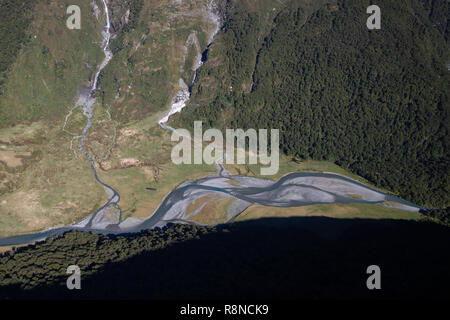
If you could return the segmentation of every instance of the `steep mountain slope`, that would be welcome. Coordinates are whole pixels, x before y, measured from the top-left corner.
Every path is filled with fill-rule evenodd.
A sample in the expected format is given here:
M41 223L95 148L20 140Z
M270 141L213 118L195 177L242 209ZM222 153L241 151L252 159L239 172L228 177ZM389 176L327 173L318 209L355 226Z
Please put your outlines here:
M93 72L92 68L102 59L102 52L97 43L100 38L101 26L91 14L92 9L86 1L66 1L36 1L32 11L26 14L30 20L25 31L26 44L17 54L15 59L11 61L10 72L8 77L4 84L4 93L0 102L0 121L2 128L15 124L42 119L58 119L63 115L69 105L75 103L75 97L80 86L86 85ZM71 4L78 4L81 10L82 30L69 30L66 26L66 8ZM20 24L20 20L13 22Z
M2 35L0 39L0 97L2 93L1 88L6 78L11 65L24 42L26 41L26 31L30 22L30 12L34 2L30 0L18 2L16 1L2 0L0 3L0 31Z
M2 15L12 8L10 19L2 20L1 28L15 31L10 36L6 31L1 43L14 42L9 51L1 51L2 93L0 99L0 236L40 230L80 220L105 203L107 196L102 186L96 183L89 163L78 149L81 133L88 122L81 108L75 108L79 98L88 94L99 66L105 57L102 48L102 33L106 20L102 1L37 0L32 7L27 1L20 5L17 1L1 0ZM166 179L158 187L158 191L150 194L145 188L148 184L158 182L163 174L178 171L163 166L170 162L170 134L158 126L158 118L167 110L173 96L179 89L179 79L192 80L194 66L217 26L210 18L210 0L175 1L171 0L109 0L112 36L110 48L114 56L99 76L92 124L86 135L85 148L94 160L100 176L113 185L118 185L125 217L136 214L148 217L167 193L181 181ZM81 30L69 30L65 24L69 15L65 12L69 5L79 5L81 12ZM189 173L195 175L206 170L203 166Z
M294 1L298 6L284 8L274 19L270 30L262 44L256 35L259 24L254 22L267 11L261 10L254 15L243 10L237 1L231 3L223 36L216 44L217 50L226 54L218 59L213 48L204 69L200 72L191 103L177 120L179 125L190 127L193 120L203 120L213 126L226 126L250 128L280 128L283 152L301 158L326 159L334 161L376 184L419 204L435 207L449 207L450 167L448 129L450 108L448 93L450 74L446 68L449 58L448 35L448 1L379 1L382 13L382 30L368 30L366 25L368 1L331 1L323 7L306 8L307 1ZM220 66L219 59L226 62ZM254 64L254 70L248 68Z
M112 35L110 45L113 57L99 75L93 115L84 146L93 161L100 179L118 191L124 218L146 218L153 213L167 194L182 182L216 172L214 165L178 166L172 163L170 133L157 124L181 88L191 91L190 107L181 116L180 126L190 127L193 120L201 119L213 126L274 127L282 128L282 146L288 157L282 157L278 176L294 171L331 171L361 179L349 173L348 169L416 203L437 206L447 206L448 188L447 124L448 111L446 85L449 73L439 69L445 62L448 35L442 1L410 1L404 4L383 3L383 30L369 33L365 26L366 6L354 1L290 1L268 0L221 1L201 0L109 0ZM2 52L2 92L0 103L0 236L31 232L78 221L101 207L110 198L102 186L95 181L90 164L77 148L88 119L77 104L78 98L87 94L104 56L101 47L106 20L102 1L37 0L33 7L26 2L19 6L12 0L1 0L2 5L14 5L14 19L5 19L0 27L15 30L17 38L2 38L2 42L13 41L12 51ZM226 215L230 202L211 201L207 197L191 204L189 211L203 208L195 221L208 223ZM70 30L66 27L67 7L73 3L81 7L82 30ZM233 174L255 175L256 168L236 165L226 168ZM371 212L373 208L347 208L346 216ZM211 44L218 27L215 12L223 16L225 25ZM384 209L372 216L399 216L397 211ZM330 206L320 211L331 215L344 209ZM330 161L291 161L292 156ZM393 15L396 11L404 13L401 19ZM25 22L14 26L15 20Z

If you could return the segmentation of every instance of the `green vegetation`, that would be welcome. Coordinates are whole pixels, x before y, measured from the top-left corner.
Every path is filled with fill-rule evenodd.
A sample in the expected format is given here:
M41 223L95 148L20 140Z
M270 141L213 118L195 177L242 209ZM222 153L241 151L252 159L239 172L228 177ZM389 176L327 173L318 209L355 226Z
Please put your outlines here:
M447 1L440 0L381 1L377 3L382 9L382 30L369 31L366 26L368 0L331 1L320 9L305 1L298 9L293 5L281 11L274 19L272 28L260 45L256 21L264 12L247 13L237 1L232 2L223 36L217 40L217 51L212 47L206 64L199 74L199 80L193 90L192 102L175 122L181 126L190 127L194 120L203 120L208 125L216 127L263 128L280 128L281 146L286 154L301 158L332 161L367 179L371 182L417 204L433 207L447 207L450 203L450 168L448 126L450 122L449 87L450 74L445 67L449 58L447 12ZM216 61L220 51L224 53L221 68ZM248 66L255 60L254 71Z
M111 41L110 47L114 56L99 78L99 89L98 94L104 105L111 106L112 117L123 123L142 119L167 109L171 99L178 89L178 81L182 77L186 80L185 74L189 74L189 70L182 72L182 66L192 65L196 56L183 49L190 34L195 31L199 41L206 38L209 33L211 27L205 20L201 11L195 10L192 3L184 1L176 11L173 7L173 2L168 0L157 2L134 0L120 4L120 13L116 13L115 19L118 26L114 37ZM129 24L120 25L121 16L125 14L127 8L130 8ZM197 7L204 4L204 0L196 4ZM175 12L179 13L172 16Z
M445 225L450 226L450 207L448 207L444 209L437 209L429 210L424 213L426 216L431 218L444 224Z
M21 125L13 127L0 129L0 156L7 154L13 158L8 162L0 162L0 237L37 231L60 225L65 225L78 221L97 208L107 199L104 190L93 178L89 163L80 157L76 158L70 147L70 139L68 134L64 133L59 125L41 120L29 126ZM21 161L20 166L10 167L14 162L13 156ZM94 137L89 137L88 148L94 144ZM103 136L106 145L112 143ZM101 113L101 109L97 108L96 112ZM80 140L74 140L75 145Z
M103 187L94 180L89 164L76 148L80 140L63 131L64 118L75 105L78 93L87 90L104 55L101 49L101 32L105 22L101 1L96 1L101 13L96 18L90 1L74 0L47 1L39 0L27 11L20 12L31 20L21 26L25 40L15 54L15 59L3 64L10 64L0 101L0 237L37 231L50 227L65 225L81 219L103 204L106 198ZM195 30L201 46L206 46L206 39L212 26L204 18L204 13L185 0L178 10L173 9L173 1L159 1L127 0L110 2L112 31L115 35L110 44L115 56L101 75L93 122L87 134L85 148L97 163L99 175L121 192L121 205L127 216L148 217L170 190L186 179L197 178L215 171L214 167L176 167L170 163L171 136L156 124L177 88L183 65L195 56L184 58L182 48L190 34ZM82 108L76 108L68 120L66 130L79 136L86 124L86 118L82 113ZM66 26L66 8L73 4L80 6L82 25L81 30L69 30ZM13 6L12 18L22 23L18 9L21 4L0 0L1 5ZM5 16L0 25L9 30L14 30L14 21ZM0 39L6 41L10 35L6 30ZM158 188L154 193L146 190L150 185ZM13 55L2 50L0 54L9 57ZM0 14L10 14L2 10ZM174 17L177 12L184 13Z
M92 19L92 9L89 2L78 0L63 0L56 2L44 1L33 1L34 5L22 13L31 20L26 23L19 17L11 16L14 21L0 19L4 23L11 21L10 29L14 30L15 23L19 26L26 43L17 40L9 39L9 31L2 31L2 41L8 41L7 45L13 47L18 46L13 60L8 60L9 66L8 77L4 79L2 87L2 96L0 100L0 127L9 127L16 124L27 123L44 119L61 119L74 104L78 90L83 87L87 86L96 66L103 58L103 53L97 43L100 37L101 26L96 19ZM81 30L69 30L66 25L66 8L72 4L80 5L83 25ZM14 1L16 6L31 1ZM9 9L2 10L0 14L10 15ZM1 54L7 54L10 49L4 51L0 49Z
M0 0L0 70L0 98L2 94L2 86L6 78L11 65L13 64L20 50L27 39L26 31L31 21L30 12L34 5L35 1L31 0L18 1L14 0Z
M253 206L244 211L235 221L243 221L251 219L256 219L274 217L299 217L318 216L342 219L392 219L415 220L424 219L424 217L416 212L409 212L379 205L357 204L323 204L319 205L307 206L302 207L284 208Z
M367 32L365 6L354 1L336 2L325 1L286 1L286 6L275 0L221 2L221 9L226 17L224 29L207 51L207 62L199 71L197 81L192 89L191 104L179 119L185 128L193 120L202 120L214 127L277 127L281 129L283 149L288 156L282 158L280 171L272 180L292 171L328 171L344 174L398 194L414 202L436 206L445 205L448 194L447 122L448 118L447 92L448 73L441 70L445 63L447 30L442 23L443 1L413 1L397 4L383 3L383 29L379 32ZM21 15L34 18L24 30L23 42L6 80L0 106L0 148L0 235L30 231L70 222L87 214L105 200L103 189L93 181L89 165L69 149L71 136L61 131L64 116L72 106L78 90L87 86L103 56L99 44L104 18L101 13L97 20L92 14L91 3L65 0L60 3L42 0ZM205 47L211 26L191 2L183 2L176 11L172 1L127 0L113 3L112 29L116 32L110 46L115 55L101 75L94 119L86 140L86 148L97 163L100 177L119 191L125 216L148 217L167 193L183 181L216 172L214 166L175 166L170 162L170 135L155 124L176 90L180 76L187 82L192 78L192 65L199 51L195 44L186 44L189 37L195 35L202 51ZM65 25L65 4L79 4L82 9L83 30L68 30ZM66 130L79 134L86 120L77 108L68 122ZM226 166L232 173L258 176L259 166ZM363 27L359 28L347 21L357 21ZM129 8L128 24L123 22ZM2 0L1 4L20 5ZM105 111L111 110L112 121ZM2 51L9 59L13 55ZM2 23L13 23L7 18Z
M0 257L1 262L0 271L0 287L18 283L26 290L37 286L49 285L55 282L65 275L66 269L65 262L76 264L83 270L84 275L90 275L99 271L108 263L120 262L142 253L161 249L182 241L198 238L200 235L215 232L217 228L178 225L171 228L148 231L128 237L124 236L112 237L81 232L71 232L59 237L52 238L46 241L24 247L14 248L14 254L7 252Z

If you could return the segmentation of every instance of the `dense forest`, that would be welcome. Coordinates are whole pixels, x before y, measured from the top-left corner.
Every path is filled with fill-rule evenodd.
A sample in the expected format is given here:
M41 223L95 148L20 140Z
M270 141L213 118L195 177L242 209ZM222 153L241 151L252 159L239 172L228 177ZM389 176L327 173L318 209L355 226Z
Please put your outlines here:
M191 103L175 122L189 128L194 120L203 120L212 127L280 128L282 150L287 154L305 159L330 160L364 177L376 185L387 189L412 202L430 207L446 207L450 205L450 166L448 128L450 122L449 87L450 73L446 70L449 59L448 34L448 2L443 0L378 1L382 14L382 30L368 30L366 26L368 1L347 0L334 2L314 11L309 8L292 6L280 12L274 19L271 30L260 43L255 33L259 30L253 24L263 13L244 11L236 1L230 4L222 38L217 39L225 56L220 67L207 63L200 71L197 83L192 89L193 94ZM214 88L202 82L202 78L221 78L221 83ZM256 53L254 69L249 72L247 64ZM201 98L209 95L210 104Z
M428 217L434 219L439 222L445 225L450 226L450 207L448 207L444 209L437 209L429 210L423 213Z
M2 93L2 86L9 70L10 65L14 62L17 55L22 46L27 39L26 31L31 21L30 13L32 8L36 1L32 0L23 0L19 1L15 0L0 0L0 69L0 97Z
M450 258L448 254L450 239L449 228L432 223L396 220L332 219L321 217L253 220L215 228L177 225L161 230L153 230L134 235L111 237L86 233L75 232L0 255L0 299L100 299L246 299L369 299L448 298ZM381 267L382 290L366 290L367 266L374 264ZM69 265L78 265L81 271L81 290L68 290L65 283L69 276L66 272Z
M72 232L36 244L18 248L11 252L6 252L0 259L0 285L5 286L19 283L22 289L27 289L56 283L59 278L65 275L66 269L65 263L77 264L82 269L84 274L88 275L96 273L106 264L119 262L141 253L165 248L175 243L197 238L201 235L217 231L212 227L188 227L180 225L171 228L148 231L132 236L111 237L83 232Z

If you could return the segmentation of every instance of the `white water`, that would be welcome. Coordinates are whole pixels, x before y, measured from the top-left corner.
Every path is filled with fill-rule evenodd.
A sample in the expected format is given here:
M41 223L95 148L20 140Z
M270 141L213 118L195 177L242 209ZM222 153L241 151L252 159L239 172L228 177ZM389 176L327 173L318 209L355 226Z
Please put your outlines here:
M179 84L179 90L173 98L169 109L167 113L158 121L159 125L163 128L172 131L176 130L168 125L167 126L168 119L173 115L181 111L186 105L190 98L190 93L189 88L180 77ZM219 31L221 26L221 20L220 16L216 12L216 8L214 0L210 0L207 5L206 12L207 17L210 21L215 26L209 37L207 47L213 42L215 37ZM194 68L194 73L193 82L195 81L197 74L197 70L203 65L203 61L201 59L201 53L200 53Z
M103 38L102 49L104 51L105 57L97 72L95 76L93 85L91 90L94 91L97 89L98 78L100 73L106 66L112 58L113 56L112 52L109 49L109 45L111 37L110 28L111 27L110 22L109 10L107 4L107 0L102 0L102 1L104 5L106 21L106 25L103 30L102 33Z
M105 56L104 59L98 68L88 93L80 94L80 95L76 104L69 112L66 116L63 128L64 131L72 135L71 148L73 151L73 140L80 138L80 141L78 147L79 152L84 154L87 160L90 162L92 171L97 182L101 184L104 188L108 198L107 203L81 222L79 223L89 226L93 222L97 215L103 215L108 208L112 206L116 208L119 212L119 221L121 221L121 210L118 204L120 197L118 193L110 186L100 180L97 174L94 161L88 153L83 147L86 139L86 135L92 124L92 119L94 114L95 98L95 92L97 88L99 75L112 59L113 55L109 48L109 45L111 37L110 28L111 28L109 11L107 0L102 0L104 7L106 23L102 31L102 36L103 38L101 46ZM79 106L83 106L83 114L87 119L87 123L82 132L81 136L79 136L70 132L65 129L67 123L73 112Z

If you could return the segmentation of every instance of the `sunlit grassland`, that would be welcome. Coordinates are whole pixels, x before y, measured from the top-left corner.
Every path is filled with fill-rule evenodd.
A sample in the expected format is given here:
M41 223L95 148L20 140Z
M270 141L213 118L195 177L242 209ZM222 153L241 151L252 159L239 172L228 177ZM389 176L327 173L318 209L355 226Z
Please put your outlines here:
M219 224L227 222L230 219L227 215L227 209L235 199L219 199L215 201L207 201L203 207L198 214L189 219L190 221L195 222L202 224L213 225ZM202 202L200 201L204 199L198 199L197 202Z
M417 220L423 216L415 212L410 212L384 207L379 205L363 204L321 204L318 205L288 208L272 207L266 207L255 205L250 207L239 216L235 221L240 221L271 217L288 217L297 216L301 217L318 216L322 216L334 218L338 218L353 219L357 218L362 219L394 219Z
M158 117L154 116L141 121L137 121L123 128L132 132L133 136L129 137L118 145L116 154L122 159L135 158L143 162L148 160L148 166L118 169L100 173L101 177L109 184L117 188L122 197L121 205L127 217L132 216L143 218L151 216L163 199L167 195L176 187L185 181L197 179L209 174L218 174L214 165L176 165L172 163L170 156L171 148L177 143L170 141L171 132L162 129L157 123ZM371 218L390 218L415 219L421 215L375 205L361 205L357 204L345 205L331 205L317 206L294 208L276 208L270 207L264 208L262 215L273 213L282 215L323 215L346 218L360 217ZM290 172L329 172L346 176L370 185L366 180L329 161L302 161L281 155L279 172L272 176L261 176L259 165L224 165L233 174L259 177L275 181ZM215 201L209 200L201 213L189 220L201 223L210 223L214 221L226 222L226 211L232 201L219 200ZM198 207L203 200L200 199L192 202L191 206ZM248 210L254 211L256 207L252 207ZM158 173L153 172L156 166ZM154 188L157 190L150 190L146 188ZM230 180L230 186L234 182Z
M120 204L125 214L140 217L148 217L153 213L166 195L178 185L187 180L198 179L208 174L217 173L214 165L175 165L171 160L171 151L175 143L170 141L170 134L159 126L156 121L148 123L145 119L143 122L121 129L121 132L128 130L134 134L121 140L114 152L112 162L120 165L125 160L138 160L141 165L129 168L122 168L105 171L100 170L99 175L104 181L114 187L121 195L121 200ZM150 191L145 188L153 188L157 191Z
M88 162L82 158L77 160L69 147L70 138L52 121L41 121L20 133L21 128L12 127L1 129L2 137L12 137L11 142L33 153L33 157L25 161L24 165L16 169L14 173L9 173L7 168L0 172L6 175L6 179L12 182L11 187L0 194L0 236L4 236L41 230L50 227L65 225L79 220L98 207L106 198L103 188L95 182Z
M226 164L223 166L233 174L259 177L275 181L288 173L297 172L306 172L329 173L339 174L353 179L363 183L375 189L385 192L387 191L376 187L365 179L341 167L330 161L304 160L287 156L283 154L280 154L279 163L279 169L277 173L273 175L261 175L261 167L268 167L270 166L265 166L249 164L241 165L230 165ZM247 155L247 164L248 162L248 153Z

